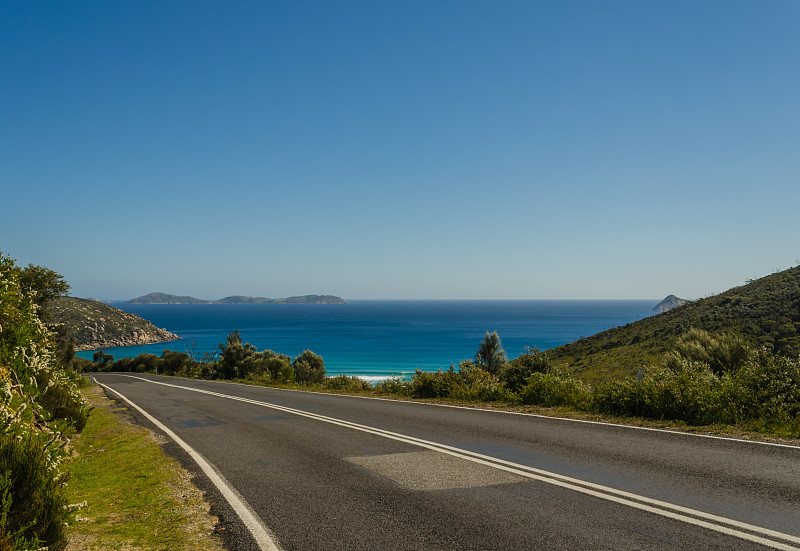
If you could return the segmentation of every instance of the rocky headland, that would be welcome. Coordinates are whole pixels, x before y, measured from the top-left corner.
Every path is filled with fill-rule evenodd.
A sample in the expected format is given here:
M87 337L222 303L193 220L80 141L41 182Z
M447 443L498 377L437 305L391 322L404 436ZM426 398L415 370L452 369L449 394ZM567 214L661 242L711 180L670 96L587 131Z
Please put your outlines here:
M148 344L171 341L181 338L165 329L157 327L141 317L93 300L71 297L61 297L50 302L46 307L54 323L66 326L67 334L75 339L75 349L79 351Z
M683 299L671 294L669 295L655 306L652 311L661 313L666 312L680 306L682 306L690 302L690 301Z

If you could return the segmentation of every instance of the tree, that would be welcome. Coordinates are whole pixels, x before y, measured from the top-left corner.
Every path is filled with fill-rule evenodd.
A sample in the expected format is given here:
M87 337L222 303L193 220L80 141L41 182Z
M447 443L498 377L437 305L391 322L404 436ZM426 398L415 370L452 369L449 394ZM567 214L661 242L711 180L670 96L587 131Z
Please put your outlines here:
M492 332L491 334L487 331L483 341L480 346L475 356L477 365L486 371L493 374L498 374L505 364L507 360L506 354L502 347L500 339L496 332Z
M40 266L29 264L26 268L20 269L19 276L19 282L21 290L28 293L33 293L34 301L40 308L45 306L48 302L58 297L66 295L70 288L70 286L61 275L50 269Z
M221 372L221 377L225 379L233 379L243 377L242 367L247 359L255 353L256 348L248 343L243 343L241 335L238 329L226 337L226 342L219 345L220 351L219 367Z
M93 360L96 365L96 371L106 371L110 370L112 365L114 361L114 357L110 354L106 354L103 350L97 350L93 355Z
M295 358L292 365L295 371L295 377L296 381L302 384L307 384L320 383L324 380L326 373L322 357L309 350L304 350L300 355Z

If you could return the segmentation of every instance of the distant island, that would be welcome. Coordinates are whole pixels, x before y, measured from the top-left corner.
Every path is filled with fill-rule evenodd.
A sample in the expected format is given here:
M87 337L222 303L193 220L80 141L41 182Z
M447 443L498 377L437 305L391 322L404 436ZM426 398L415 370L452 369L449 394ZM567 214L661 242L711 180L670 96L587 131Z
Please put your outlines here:
M189 296L181 296L155 292L126 301L125 304L346 304L345 300L337 296L329 295L307 295L273 299L269 298L235 295L216 300L204 300Z

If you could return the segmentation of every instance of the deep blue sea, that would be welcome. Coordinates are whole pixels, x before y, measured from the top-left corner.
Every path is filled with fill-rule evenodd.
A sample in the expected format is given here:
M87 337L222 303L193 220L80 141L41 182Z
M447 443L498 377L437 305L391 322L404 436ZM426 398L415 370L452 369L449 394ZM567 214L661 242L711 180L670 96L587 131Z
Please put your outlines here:
M486 332L497 331L509 358L518 357L529 346L545 350L652 315L651 310L659 300L641 300L411 301L368 301L364 300L341 305L226 305L222 304L166 305L114 304L114 306L138 315L180 336L181 340L142 346L105 349L116 358L131 357L141 353L161 354L166 349L194 353L198 360L204 352L214 352L230 332L239 329L244 340L261 350L267 348L294 357L307 348L323 357L328 375L346 374L376 380L392 376L409 376L416 369L437 370L473 357ZM77 353L82 357L91 359L93 351Z

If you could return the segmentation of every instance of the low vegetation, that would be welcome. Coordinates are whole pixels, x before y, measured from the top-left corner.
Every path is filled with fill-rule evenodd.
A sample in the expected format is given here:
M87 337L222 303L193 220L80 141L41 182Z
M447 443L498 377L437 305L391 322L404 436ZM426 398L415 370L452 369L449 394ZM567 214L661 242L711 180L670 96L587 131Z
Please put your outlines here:
M69 529L69 544L66 550L151 549L222 551L222 545L215 532L216 519L208 514L208 506L199 490L192 485L189 475L176 461L166 456L149 431L137 425L125 422L119 407L105 397L99 387L93 386L83 391L93 409L86 427L73 441L74 453L67 466L72 474L67 493L75 513Z

